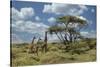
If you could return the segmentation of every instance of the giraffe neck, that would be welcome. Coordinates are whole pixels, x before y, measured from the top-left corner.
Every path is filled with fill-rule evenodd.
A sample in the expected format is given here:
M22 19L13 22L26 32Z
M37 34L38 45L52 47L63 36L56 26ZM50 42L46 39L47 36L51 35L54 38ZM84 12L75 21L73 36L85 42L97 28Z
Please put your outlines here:
M35 37L34 39L33 37L32 44L34 44Z
M44 42L47 43L47 32L45 32L45 37Z

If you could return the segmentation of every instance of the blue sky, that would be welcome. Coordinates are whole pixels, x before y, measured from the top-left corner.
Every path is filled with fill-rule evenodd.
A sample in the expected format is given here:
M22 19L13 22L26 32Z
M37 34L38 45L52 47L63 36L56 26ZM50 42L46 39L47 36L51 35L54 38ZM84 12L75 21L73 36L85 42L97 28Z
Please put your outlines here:
M29 42L31 41L33 36L35 35L35 36L43 38L44 36L44 31L46 31L46 29L55 23L55 19L60 16L70 15L79 16L80 16L81 19L83 19L87 20L89 24L87 28L81 31L81 34L84 36L88 37L92 37L92 38L96 37L96 6L90 5L80 5L70 4L54 3L38 2L33 2L17 1L12 1L11 12L11 18L12 34L12 41L15 42L19 42L17 43L24 42ZM50 35L48 36L49 40L54 40L59 39L54 35L51 37Z

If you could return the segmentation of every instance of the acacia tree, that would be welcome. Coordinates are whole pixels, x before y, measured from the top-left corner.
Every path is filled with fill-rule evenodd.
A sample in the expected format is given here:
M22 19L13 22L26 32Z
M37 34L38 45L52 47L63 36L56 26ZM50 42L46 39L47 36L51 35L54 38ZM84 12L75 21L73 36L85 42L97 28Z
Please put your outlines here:
M65 16L61 17L58 17L56 20L56 25L55 26L51 26L48 30L52 33L52 32L55 33L60 40L62 42L63 42L64 45L66 45L66 44L71 42L71 43L78 39L79 38L81 38L80 31L81 29L87 25L87 24L86 20L81 18L77 16Z

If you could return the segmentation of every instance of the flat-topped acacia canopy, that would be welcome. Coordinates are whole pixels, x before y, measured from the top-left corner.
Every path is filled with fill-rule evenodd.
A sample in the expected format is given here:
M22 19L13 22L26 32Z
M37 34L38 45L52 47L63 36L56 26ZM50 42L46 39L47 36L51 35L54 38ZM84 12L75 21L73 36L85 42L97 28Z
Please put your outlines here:
M82 25L88 24L87 23L86 19L79 18L81 17L79 16L64 16L62 17L58 17L56 20L56 22L67 24L71 23L69 22L74 23L78 23Z

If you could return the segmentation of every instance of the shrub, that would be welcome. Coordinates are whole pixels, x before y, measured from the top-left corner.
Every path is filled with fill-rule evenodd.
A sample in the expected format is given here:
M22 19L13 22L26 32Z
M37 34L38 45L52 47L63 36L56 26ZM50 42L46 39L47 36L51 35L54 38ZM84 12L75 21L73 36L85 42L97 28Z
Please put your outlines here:
M21 49L17 48L12 48L11 51L12 49L11 54L12 58L14 58L18 57L18 54L21 53Z
M44 64L45 63L46 64L51 63L55 63L54 60L57 60L59 57L59 53L55 52L54 52L50 51L52 52L47 52L46 54L42 56L40 61L42 61L40 62Z
M56 47L52 47L51 46L50 51L57 51L60 50Z
M48 52L44 55L42 56L40 61L42 65L43 64L50 64L61 63L70 62L70 59L68 58L71 58L70 54L66 53L64 53L49 51L51 52Z
M35 65L39 64L40 59L38 59L40 58L32 54L20 53L19 52L19 57L18 57L14 59L12 59L12 62L13 66L18 66L31 65Z
M93 41L88 45L90 49L96 48L96 41Z
M40 64L35 60L33 59L32 61L32 58L23 57L22 59L22 57L20 58L18 60L18 58L14 60L13 60L12 64L13 62L13 66L22 66L29 65L33 65Z
M79 49L73 49L75 50L71 50L70 52L72 55L75 54L81 54L85 53L85 50Z

